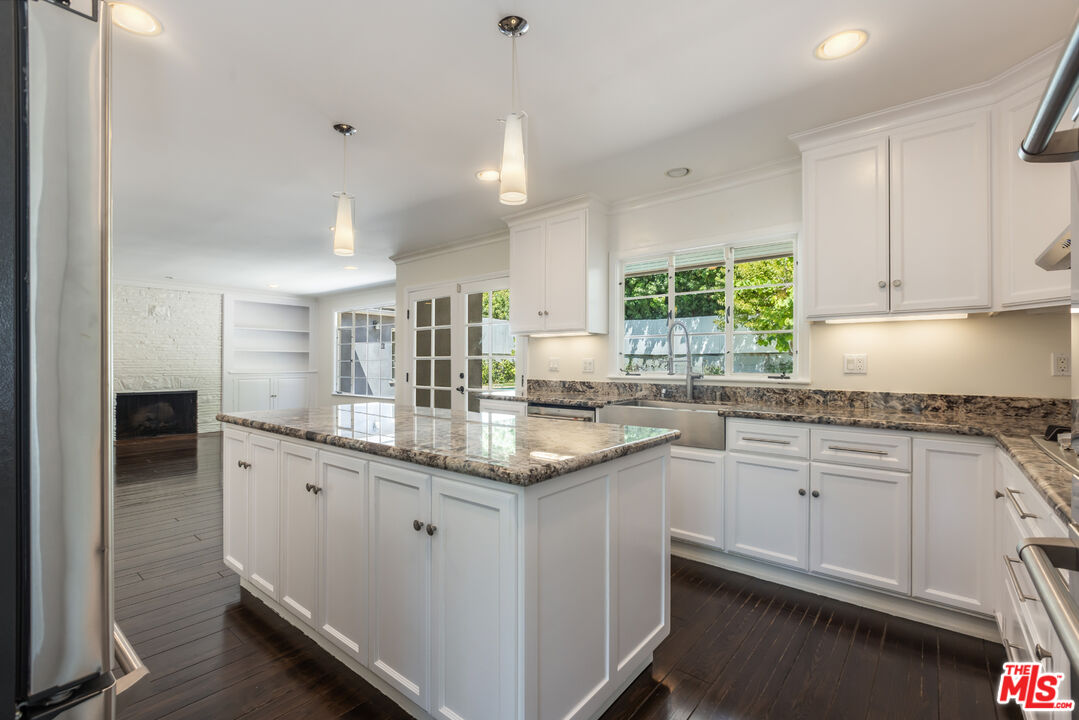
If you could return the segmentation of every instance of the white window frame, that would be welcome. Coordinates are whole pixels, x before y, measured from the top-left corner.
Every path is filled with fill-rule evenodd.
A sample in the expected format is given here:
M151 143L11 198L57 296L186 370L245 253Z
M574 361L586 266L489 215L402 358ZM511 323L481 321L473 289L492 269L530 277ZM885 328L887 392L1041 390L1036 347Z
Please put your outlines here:
M332 395L337 397L366 398L392 401L396 393L396 370L397 362L396 353L392 350L397 347L398 340L396 306L393 302L378 305L356 308L338 310L334 312L333 339L333 346L331 350L333 361ZM387 396L358 394L353 392L343 392L339 391L341 377L339 373L341 360L339 356L340 344L339 340L340 328L340 316L346 313L363 313L367 314L376 313L383 316L394 316L394 327L391 333L391 359L390 382L391 394ZM391 310L393 313L385 313L384 310ZM350 358L350 364L356 361ZM353 335L353 344L356 336Z
M690 251L725 248L727 257L737 248L747 248L788 240L794 241L794 273L795 315L793 324L794 342L794 369L788 379L769 378L768 374L746 373L734 373L719 375L706 375L696 384L728 384L785 385L810 383L809 350L809 324L804 315L803 284L800 259L802 251L800 225L785 225L755 231L693 241L676 245L648 246L612 254L611 263L610 321L613 331L608 345L609 379L636 381L676 381L685 374L669 375L666 371L626 374L622 360L622 352L624 345L624 318L623 275L626 264L650 258L668 257L668 272L672 271L672 256ZM731 331L728 331L727 358L724 367L730 367L733 348L731 342ZM729 273L724 298L731 298L733 278ZM669 310L674 311L674 292L668 286ZM727 328L733 328L732 323L728 323Z

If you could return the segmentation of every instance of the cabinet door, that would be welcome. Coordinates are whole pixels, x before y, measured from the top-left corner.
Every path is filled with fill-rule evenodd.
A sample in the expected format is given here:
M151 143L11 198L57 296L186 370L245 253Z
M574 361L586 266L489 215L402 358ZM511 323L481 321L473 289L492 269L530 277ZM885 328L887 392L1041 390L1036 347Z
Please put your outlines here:
M272 405L272 380L268 377L240 377L234 379L234 406L233 411L240 412L247 411L270 410Z
M432 481L431 517L436 530L431 539L431 629L432 671L430 713L445 720L498 720L517 716L517 586L516 495L435 477Z
M810 534L810 571L904 594L910 593L910 474L814 462L811 467Z
M369 472L371 485L370 544L370 643L372 670L418 705L427 709L429 654L430 537L425 530L430 518L430 475L378 463L369 463Z
M1029 163L1018 158L1017 148L1027 132L1043 92L1040 82L1004 100L996 107L994 119L994 153L995 265L998 283L995 292L995 300L1004 307L1067 301L1070 290L1070 274L1067 270L1047 271L1035 265L1034 260L1058 234L1070 225L1069 164Z
M562 216L548 219L546 233L545 274L546 278L545 329L549 331L581 331L587 328L588 259L587 254L587 211L581 210Z
M725 518L726 546L728 551L759 558L783 565L804 569L808 569L809 465L807 461L758 456L728 452L726 458L725 487Z
M883 135L805 152L803 156L803 191L805 234L804 252L807 316L818 317L888 313L889 307L888 281L889 277L888 140Z
M320 515L318 627L324 636L361 663L367 664L368 520L368 483L367 462L354 457L320 451L318 461L320 494Z
M989 227L989 140L987 111L978 110L924 123L892 133L890 142L891 240L891 312L986 308L990 305L991 274L990 269L991 243Z
M281 377L276 379L273 395L273 409L286 409L305 408L309 406L308 379L305 375L295 377Z
M974 443L924 439L914 439L912 564L914 596L964 609L987 614L992 614L993 581L994 513L993 499L995 464L993 446Z
M512 333L523 333L541 331L545 328L545 247L546 222L541 221L513 227L510 232L510 317Z
M670 477L670 532L672 538L722 549L723 545L723 470L724 454L720 452L675 446L671 446Z
M249 433L229 429L223 431L223 561L228 567L243 576L247 575L248 547L248 523L249 511L248 494L249 474L243 465L247 462L247 441Z
M280 533L279 508L281 491L279 479L279 440L253 434L249 438L248 455L251 466L249 470L249 496L250 580L274 599L278 598L279 547Z
M281 603L305 622L314 627L317 597L318 541L318 494L314 491L318 484L315 448L284 442L281 445L281 516L282 520L281 547Z

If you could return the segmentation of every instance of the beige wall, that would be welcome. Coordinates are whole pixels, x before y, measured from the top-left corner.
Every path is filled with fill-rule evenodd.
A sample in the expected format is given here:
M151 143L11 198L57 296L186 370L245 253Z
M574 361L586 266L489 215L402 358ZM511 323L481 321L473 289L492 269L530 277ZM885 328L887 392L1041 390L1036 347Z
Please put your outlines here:
M317 407L349 402L349 396L335 395L334 390L336 351L336 312L395 304L395 285L390 283L356 290L325 295L317 298L317 322L315 338L319 345L317 349L318 384L313 404Z

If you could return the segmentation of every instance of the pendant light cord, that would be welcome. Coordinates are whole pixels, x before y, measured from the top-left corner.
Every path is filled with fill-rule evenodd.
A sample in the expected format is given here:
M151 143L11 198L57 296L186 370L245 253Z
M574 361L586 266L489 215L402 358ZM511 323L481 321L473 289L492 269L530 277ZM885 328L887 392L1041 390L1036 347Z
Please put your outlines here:
M343 133L343 172L342 193L347 195L347 141L348 135Z
M518 83L518 66L517 43L517 35L512 35L512 59L511 82L511 107L515 113L519 111Z

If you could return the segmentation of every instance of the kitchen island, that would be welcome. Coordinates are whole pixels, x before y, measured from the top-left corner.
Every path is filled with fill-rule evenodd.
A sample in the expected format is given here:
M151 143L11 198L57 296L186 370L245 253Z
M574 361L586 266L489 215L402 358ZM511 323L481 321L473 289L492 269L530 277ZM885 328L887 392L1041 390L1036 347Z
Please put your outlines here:
M667 490L670 442L678 438L677 431L486 414L458 416L375 402L306 410L218 414L224 424L224 561L241 576L242 587L417 717L475 720L597 717L651 661L654 649L670 632L670 592Z

